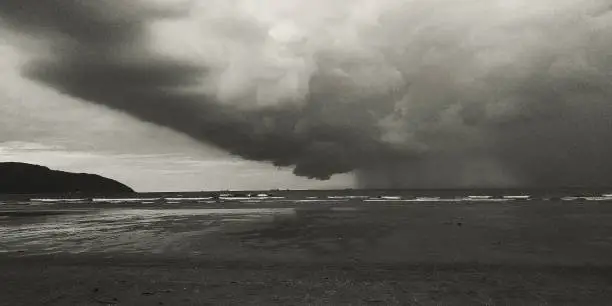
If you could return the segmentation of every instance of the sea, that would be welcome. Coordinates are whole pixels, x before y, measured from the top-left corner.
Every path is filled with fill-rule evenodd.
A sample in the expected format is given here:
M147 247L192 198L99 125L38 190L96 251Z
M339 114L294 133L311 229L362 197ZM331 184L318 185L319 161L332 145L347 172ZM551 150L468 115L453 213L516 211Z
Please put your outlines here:
M518 189L404 190L292 190L140 193L115 195L0 195L0 255L22 257L48 255L66 255L114 257L138 256L142 258L188 258L202 260L232 259L236 260L279 261L356 260L380 262L476 262L505 263L612 264L609 254L612 250L612 189L565 188L561 189Z
M539 189L438 189L416 190L357 190L353 189L333 190L278 190L256 191L213 191L191 192L161 192L122 194L118 195L106 194L85 195L81 194L59 195L4 195L0 194L0 207L4 209L21 205L36 206L55 204L61 204L73 206L79 204L84 206L104 204L141 205L160 205L167 207L186 205L211 205L228 204L291 205L299 203L311 203L330 204L349 201L353 204L358 203L383 202L387 203L394 202L402 203L417 202L452 202L456 203L480 201L493 202L520 201L573 201L577 200L596 201L607 201L612 200L612 187L610 188L561 188Z

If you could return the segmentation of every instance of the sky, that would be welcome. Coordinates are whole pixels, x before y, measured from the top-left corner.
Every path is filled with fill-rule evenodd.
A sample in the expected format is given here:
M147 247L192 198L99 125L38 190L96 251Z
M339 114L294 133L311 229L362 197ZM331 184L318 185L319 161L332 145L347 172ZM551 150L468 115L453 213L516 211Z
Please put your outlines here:
M96 173L119 180L139 191L160 191L237 189L381 187L417 188L612 185L612 99L612 57L612 7L607 0L240 0L148 0L91 2L75 0L50 0L36 5L17 0L3 0L0 9L0 161L32 162L63 170Z
M353 186L353 179L350 175L340 176L325 182L294 176L290 169L278 168L268 163L247 161L168 129L135 119L121 112L93 104L64 94L24 77L20 70L27 57L12 39L0 40L0 162L23 162L43 165L59 170L100 174L126 184L139 192L168 191L233 190L305 189L312 188L318 189L343 188Z

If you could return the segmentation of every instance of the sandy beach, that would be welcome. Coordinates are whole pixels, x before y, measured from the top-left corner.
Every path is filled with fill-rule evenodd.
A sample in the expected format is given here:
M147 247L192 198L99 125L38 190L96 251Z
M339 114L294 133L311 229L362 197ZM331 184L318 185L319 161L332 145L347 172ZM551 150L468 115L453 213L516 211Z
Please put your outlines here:
M612 295L612 208L609 202L585 201L551 201L469 202L367 203L351 200L342 202L300 203L278 205L273 203L235 203L222 206L185 204L168 208L157 203L113 205L73 203L56 203L32 207L5 204L0 221L1 236L0 279L2 286L1 305L609 305Z

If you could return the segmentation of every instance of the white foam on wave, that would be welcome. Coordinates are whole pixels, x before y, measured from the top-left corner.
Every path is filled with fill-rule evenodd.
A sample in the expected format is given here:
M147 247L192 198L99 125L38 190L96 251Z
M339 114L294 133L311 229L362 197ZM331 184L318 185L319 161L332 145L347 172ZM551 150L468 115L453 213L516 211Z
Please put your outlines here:
M442 199L439 197L417 197L417 198L413 200L417 201L439 201Z
M364 202L391 202L398 201L403 202L409 200L404 198L400 196L378 196L376 197L362 197Z
M489 198L491 197L483 198L466 197L464 198L460 198L456 199L457 201L468 202L504 202L513 200L514 199L502 198Z
M410 200L408 201L415 202L459 202L463 201L461 199L453 198L434 198L427 197L423 198L418 198Z
M369 198L369 196L350 195L346 196L337 196L331 195L333 196L327 196L328 199L360 199ZM307 197L310 198L318 198L316 197Z
M85 199L65 198L32 198L34 199L30 199L30 201L35 202L79 202L86 201L89 199Z
M167 198L163 198L167 201L192 201L205 200L209 200L213 198L211 197L191 197L187 198L179 197L165 197Z
M445 201L445 199L426 199L422 198L410 199L393 199L373 198L368 198L370 199L365 199L362 201L367 202L388 202L386 203L393 202L420 202L439 201Z
M509 195L507 196L503 196L503 198L508 199L515 199L519 200L524 199L529 199L532 197L529 195Z
M593 196L589 197L584 197L582 198L588 201L611 201L612 199L612 197L600 197Z
M161 199L159 198L93 198L92 201L95 202L134 202L151 201L155 201Z
M403 198L399 196L382 196L379 198L383 199L392 200L399 200Z

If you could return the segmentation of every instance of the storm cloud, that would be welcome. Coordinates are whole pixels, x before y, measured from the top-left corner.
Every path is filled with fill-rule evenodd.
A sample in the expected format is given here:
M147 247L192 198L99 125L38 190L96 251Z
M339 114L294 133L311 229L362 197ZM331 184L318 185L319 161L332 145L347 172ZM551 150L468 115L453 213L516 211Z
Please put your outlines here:
M279 0L251 1L150 2L51 0L38 4L15 0L5 0L0 3L0 19L7 29L43 41L45 47L23 68L24 75L74 97L119 110L146 121L168 127L247 159L271 162L278 166L295 167L294 174L323 180L337 173L356 172L363 187L419 187L609 185L612 181L612 144L608 141L612 135L612 56L612 14L609 1L531 0L465 1L437 0L283 1Z

